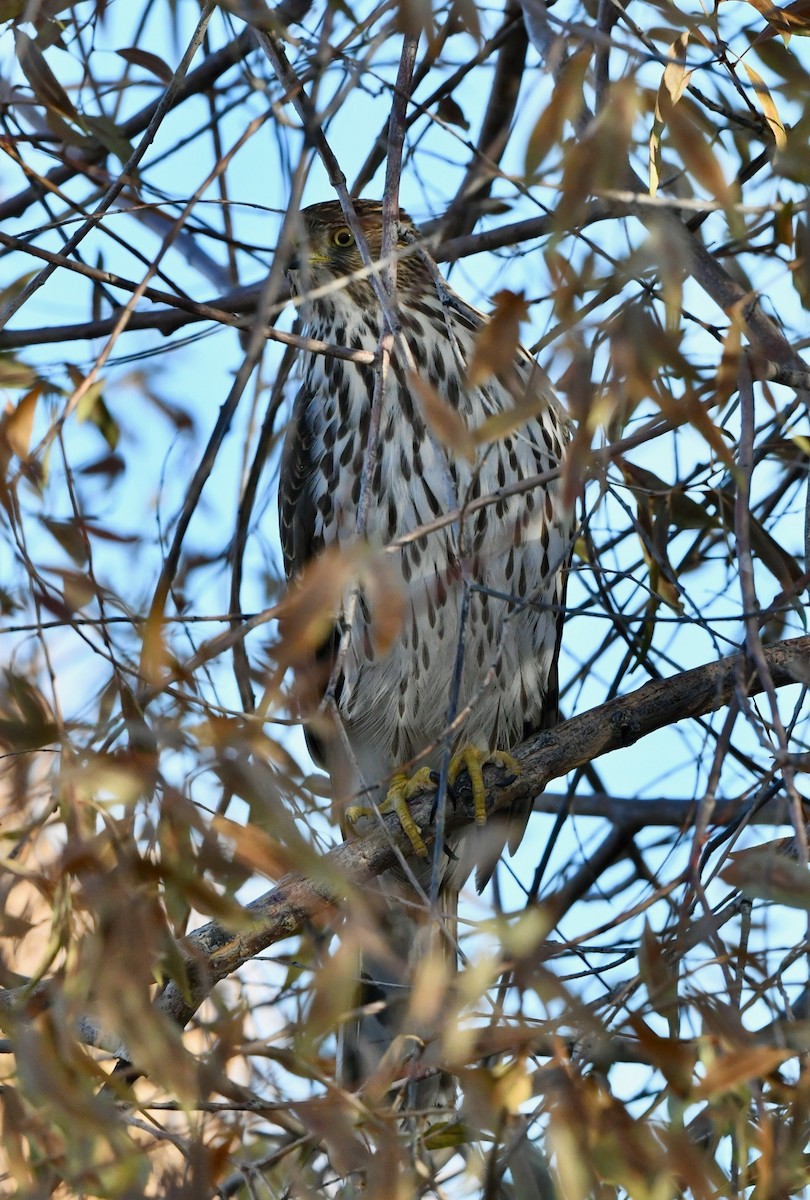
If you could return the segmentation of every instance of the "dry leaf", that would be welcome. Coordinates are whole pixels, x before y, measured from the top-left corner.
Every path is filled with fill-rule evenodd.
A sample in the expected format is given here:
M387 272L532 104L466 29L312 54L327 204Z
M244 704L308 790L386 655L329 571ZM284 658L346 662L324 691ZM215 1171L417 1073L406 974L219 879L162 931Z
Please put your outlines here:
M709 1067L704 1078L692 1094L693 1099L703 1099L721 1093L733 1090L738 1086L752 1079L768 1075L787 1059L793 1056L793 1051L787 1048L755 1046L745 1049L736 1049L731 1053L725 1055Z
M730 863L720 872L724 881L752 898L768 900L785 906L810 912L810 871L785 855L775 845L763 845L732 854Z
M439 394L433 385L419 375L411 374L408 377L409 384L417 393L422 411L430 431L445 448L473 463L475 459L475 442L472 434L460 416Z
M685 57L690 31L686 31L668 47L668 64L664 70L656 98L654 122L650 137L650 195L655 196L660 178L661 157L660 146L661 133L666 125L673 108L679 101L689 83L692 73L685 68Z
M279 879L294 866L289 853L273 838L253 823L245 826L220 815L215 815L212 820L212 826L217 833L227 838L233 845L236 858L253 872L257 872L274 881Z
M495 307L487 323L477 335L472 357L467 370L468 380L471 386L478 386L492 376L504 371L512 365L519 342L520 325L528 316L528 305L523 294L502 290L494 296Z
M571 56L560 71L551 99L538 120L530 135L525 154L525 169L527 177L533 175L541 164L552 147L561 141L566 121L573 121L583 109L583 85L593 51L590 45Z
M787 140L785 128L776 108L775 103L770 92L761 76L744 60L743 65L754 87L754 90L766 120L772 132L777 149L783 149Z
M357 577L360 566L367 558L367 549L357 542L348 548L334 545L309 563L278 606L279 631L281 636L280 657L290 663L296 663L309 658L319 650L330 636L346 590Z
M39 384L24 395L15 407L5 415L2 424L11 449L20 459L25 459L28 455L31 442L36 406L38 400L43 390L43 385Z

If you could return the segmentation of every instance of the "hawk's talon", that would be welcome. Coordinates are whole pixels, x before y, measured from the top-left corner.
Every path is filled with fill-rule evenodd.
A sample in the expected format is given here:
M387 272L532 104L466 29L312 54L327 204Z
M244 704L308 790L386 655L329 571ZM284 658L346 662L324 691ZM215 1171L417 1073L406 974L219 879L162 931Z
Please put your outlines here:
M348 805L343 812L342 822L349 826L355 834L354 825L363 820L374 818L374 811L372 807L368 805L357 805ZM359 833L355 836L362 836Z
M427 859L428 852L420 830L410 813L408 801L418 794L430 789L432 785L432 773L429 767L422 767L410 779L405 772L397 772L392 776L386 797L380 807L381 813L395 812L402 828L410 841L415 852L421 857Z
M511 772L511 776L501 782L505 784L513 783L520 773L520 767L516 760L507 752L496 750L489 752L480 750L474 746L467 746L451 757L448 773L448 783L450 790L463 770L469 777L472 794L475 825L481 827L485 825L487 819L486 806L486 793L483 776L483 766L488 763L496 764Z
M355 825L374 818L377 813L382 814L395 813L416 854L423 858L428 858L428 851L418 826L411 815L407 802L417 795L435 786L434 773L425 766L409 778L405 772L397 772L392 777L385 797L376 810L369 805L350 805L344 810L343 821L355 836L362 836L369 831L354 829Z

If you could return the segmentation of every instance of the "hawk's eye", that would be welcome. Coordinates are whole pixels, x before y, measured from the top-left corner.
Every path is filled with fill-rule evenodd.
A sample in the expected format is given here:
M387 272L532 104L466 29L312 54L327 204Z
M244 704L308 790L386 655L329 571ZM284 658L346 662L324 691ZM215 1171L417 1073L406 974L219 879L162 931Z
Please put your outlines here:
M348 227L341 227L332 233L331 238L332 244L339 248L346 248L354 244L355 238L351 231Z

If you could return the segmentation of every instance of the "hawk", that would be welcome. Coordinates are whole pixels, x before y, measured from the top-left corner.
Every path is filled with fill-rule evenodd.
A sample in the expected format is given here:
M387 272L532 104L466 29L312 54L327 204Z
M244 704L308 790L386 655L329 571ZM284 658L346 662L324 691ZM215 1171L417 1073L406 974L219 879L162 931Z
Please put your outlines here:
M541 368L521 346L504 368L473 384L467 370L488 319L455 294L420 248L411 218L399 214L396 312L407 352L394 348L377 407L376 460L363 484L378 374L376 366L315 352L302 352L302 381L287 432L280 470L280 531L286 574L291 581L320 552L356 542L361 491L365 487L363 537L378 550L432 522L438 527L405 541L391 558L405 603L401 630L392 645L381 651L372 637L374 614L364 594L346 595L322 654L321 686L330 678L340 729L312 724L309 747L330 773L340 800L369 795L379 804L389 791L414 846L408 872L390 871L380 881L386 954L364 959L363 1005L375 1009L344 1039L344 1080L355 1084L372 1073L395 1035L412 1033L424 1043L425 1031L408 1027L407 987L414 960L426 950L426 928L436 931L421 891L430 875L419 830L407 828L406 798L414 788L400 768L414 760L435 769L440 763L449 723L463 713L452 734L453 775L463 764L478 791L482 761L516 746L528 733L554 721L557 707L557 667L573 516L564 502L558 473L569 435L567 418ZM383 321L380 305L339 202L323 202L302 210L300 238L288 273L309 338L358 351L377 352ZM437 433L426 396L472 434L501 413L500 438L480 437L458 454ZM382 257L382 205L365 199L353 203L373 261ZM451 916L471 858L451 845L442 887L443 911ZM510 849L521 839L528 813L510 815ZM461 514L449 523L436 520L449 513ZM492 871L492 851L482 875ZM482 798L475 815L484 821Z

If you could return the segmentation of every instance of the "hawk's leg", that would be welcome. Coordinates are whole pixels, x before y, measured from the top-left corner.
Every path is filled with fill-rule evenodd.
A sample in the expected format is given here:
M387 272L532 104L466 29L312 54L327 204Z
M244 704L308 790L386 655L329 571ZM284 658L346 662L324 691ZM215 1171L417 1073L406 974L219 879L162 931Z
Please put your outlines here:
M409 801L416 796L435 787L437 773L424 766L409 777L405 771L396 772L391 778L387 793L378 810L382 814L395 813L416 854L424 859L428 859L428 852L420 830L409 811ZM483 751L471 744L453 755L449 764L448 783L452 788L463 771L468 775L472 794L475 823L480 827L486 823L486 793L482 768L489 763L497 764L515 776L520 774L520 766L511 755L503 751ZM374 817L374 810L366 805L352 805L345 810L344 819L354 832L355 824Z
M509 771L515 776L520 774L520 766L511 755L503 751L482 751L471 744L453 755L449 764L448 781L452 788L462 771L466 771L469 778L472 794L475 822L478 827L482 827L487 821L486 804L486 793L483 775L483 767L488 763L496 764Z
M435 786L435 774L427 767L423 767L410 777L403 771L397 772L392 776L385 799L379 806L379 812L385 814L391 812L396 813L402 828L409 839L414 850L421 858L428 859L428 852L420 831L409 810L408 801L417 795L429 790ZM345 810L344 819L351 828L360 821L374 816L374 810L365 805L352 805Z

